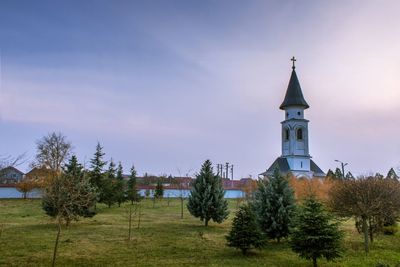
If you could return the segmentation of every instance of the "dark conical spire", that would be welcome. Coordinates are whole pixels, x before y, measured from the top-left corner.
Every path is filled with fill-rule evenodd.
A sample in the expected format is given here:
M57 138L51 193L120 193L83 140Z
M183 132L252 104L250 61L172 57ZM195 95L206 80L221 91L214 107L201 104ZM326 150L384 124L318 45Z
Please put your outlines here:
M280 105L280 109L284 110L288 107L292 106L303 107L306 109L310 107L309 106L305 100L303 96L299 81L296 74L294 64L295 60L296 59L292 58L293 63L291 76L283 103Z

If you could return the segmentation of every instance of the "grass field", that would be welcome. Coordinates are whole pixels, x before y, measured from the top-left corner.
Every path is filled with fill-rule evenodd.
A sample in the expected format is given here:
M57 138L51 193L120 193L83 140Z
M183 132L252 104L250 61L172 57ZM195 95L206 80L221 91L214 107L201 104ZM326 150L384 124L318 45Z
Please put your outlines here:
M225 236L229 230L236 207L236 201L230 201L231 214L228 220L222 224L211 223L207 229L199 220L190 216L185 208L184 219L180 219L180 205L178 200L172 200L169 207L166 200L152 208L152 201L143 201L141 229L133 229L133 241L127 242L128 228L128 221L126 215L128 203L121 208L116 207L108 208L102 205L98 206L98 213L95 217L72 223L68 229L63 228L57 261L57 266L213 266L311 266L310 262L301 259L291 251L287 242L277 243L271 241L263 251L254 251L248 257L243 257L239 251L225 246ZM0 238L0 266L47 266L51 265L51 259L56 233L56 226L42 210L40 200L0 200L0 229L3 228ZM345 243L346 251L342 258L335 262L320 261L320 266L375 266L378 262L395 266L400 263L400 235L392 236L379 236L372 245L370 254L366 256L363 251L362 237L355 232L352 222L346 222L343 226L346 232L346 238Z

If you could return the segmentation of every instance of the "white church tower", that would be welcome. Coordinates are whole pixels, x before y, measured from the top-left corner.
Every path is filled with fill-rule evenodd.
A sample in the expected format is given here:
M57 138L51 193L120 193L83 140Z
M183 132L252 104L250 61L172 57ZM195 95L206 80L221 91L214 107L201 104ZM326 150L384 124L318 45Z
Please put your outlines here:
M285 112L285 120L281 122L282 126L282 153L281 157L277 158L273 164L262 175L267 176L272 175L275 169L279 169L282 174L290 173L297 177L321 177L326 175L311 159L309 152L308 121L304 116L305 110L309 108L309 106L303 96L299 81L295 69L295 60L294 56L291 60L293 61L292 72L284 100L279 108Z

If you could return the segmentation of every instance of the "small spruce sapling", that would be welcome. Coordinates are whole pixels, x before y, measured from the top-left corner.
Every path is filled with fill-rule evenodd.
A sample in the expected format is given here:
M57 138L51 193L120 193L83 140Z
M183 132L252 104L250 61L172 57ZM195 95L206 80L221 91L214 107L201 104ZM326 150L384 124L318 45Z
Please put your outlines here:
M313 266L317 267L317 259L323 257L330 261L336 258L341 257L343 233L339 229L338 223L333 221L333 217L325 211L322 204L313 196L307 197L299 211L294 230L291 236L291 246L293 251L299 254L300 257L313 261Z
M255 248L261 249L265 244L265 239L263 234L259 227L257 221L256 216L252 208L248 204L240 206L237 212L233 221L231 230L226 238L228 242L227 245L241 250L245 256L250 248Z

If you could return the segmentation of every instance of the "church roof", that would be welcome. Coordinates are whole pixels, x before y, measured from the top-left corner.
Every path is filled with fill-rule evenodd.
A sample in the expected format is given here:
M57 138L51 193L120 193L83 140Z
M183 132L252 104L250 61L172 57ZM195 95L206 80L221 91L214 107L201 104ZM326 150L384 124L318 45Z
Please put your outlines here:
M300 106L305 108L305 109L309 108L309 106L305 100L303 96L299 81L296 74L294 65L293 68L288 86L285 97L283 102L280 106L280 109L284 110L286 108L292 106Z
M287 159L283 157L278 157L266 171L266 172L259 174L263 176L268 176L273 175L275 169L279 170L281 174L285 175L290 172L291 172ZM313 160L310 160L310 171L312 171L314 177L325 177L326 175L318 166Z
M313 171L315 177L325 177L326 175L313 160L310 160L310 167L311 171Z
M285 174L289 172L290 170L290 168L287 159L282 157L278 157L265 172L260 174L260 175L265 176L271 175L273 174L275 169L277 169L281 172L279 173Z

